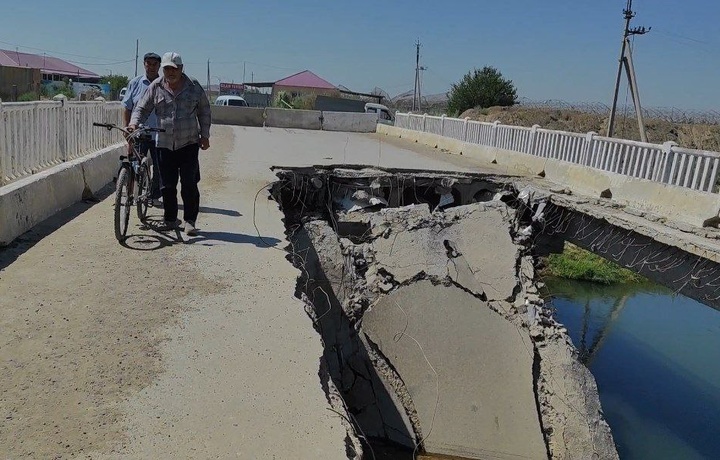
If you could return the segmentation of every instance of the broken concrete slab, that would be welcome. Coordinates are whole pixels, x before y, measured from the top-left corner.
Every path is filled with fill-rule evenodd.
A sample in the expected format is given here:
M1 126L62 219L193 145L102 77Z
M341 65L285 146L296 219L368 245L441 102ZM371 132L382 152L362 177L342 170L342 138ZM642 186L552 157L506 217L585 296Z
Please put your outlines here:
M539 433L551 458L597 458L618 458L609 427L604 421L593 377L578 361L566 330L554 320L538 291L542 283L536 279L533 254L539 232L546 226L548 197L534 193L523 198L519 188L492 182L486 177L453 181L435 174L418 173L413 177L406 172L391 176L361 175L365 172L346 171L338 178L332 171L306 167L301 171L280 172L281 181L273 189L273 196L282 204L296 265L303 273L298 284L299 295L307 301L307 310L323 339L330 377L342 394L357 433L377 446L388 440L421 450L427 447L419 412L399 370L379 348L368 341L362 329L369 308L421 282L457 290L496 313L516 335L521 330L532 352L532 374ZM388 197L389 208L344 212L337 199L357 190L366 190L373 195ZM502 277L509 295L486 294L481 268ZM438 209L438 197L427 191L450 183L456 200L450 208ZM405 265L397 262L413 245L401 240L414 232L417 240ZM394 242L396 248L376 250L397 234L404 235ZM587 403L569 406L564 402L576 397L581 394ZM556 380L563 381L562 393L551 384ZM472 398L452 396L454 403ZM408 262L416 267L406 271ZM484 382L495 377L483 375ZM465 318L454 318L458 325Z
M579 452L594 454L592 458L613 460L619 458L614 443L610 428L603 417L595 379L587 368L579 362L575 348L567 337L567 331L558 323L555 328L557 338L550 340L547 327L543 333L543 344L537 347L541 370L537 385L538 398L543 410L543 420L546 426L548 447L552 459L576 459Z
M421 281L404 287L383 298L364 316L362 330L399 372L417 410L425 449L429 452L473 458L486 458L489 453L504 459L513 457L547 459L547 452L542 435L533 387L533 348L527 332L519 329L489 308L488 304L454 286L433 285L430 281Z
M439 279L449 277L474 293L487 296L487 300L503 300L512 298L518 284L516 267L519 248L512 240L509 230L514 211L498 201L499 205L473 204L458 207L447 213L429 213L426 207L386 209L370 218L371 234L378 236L372 243L378 266L392 275L395 283L402 284L416 277L420 273Z

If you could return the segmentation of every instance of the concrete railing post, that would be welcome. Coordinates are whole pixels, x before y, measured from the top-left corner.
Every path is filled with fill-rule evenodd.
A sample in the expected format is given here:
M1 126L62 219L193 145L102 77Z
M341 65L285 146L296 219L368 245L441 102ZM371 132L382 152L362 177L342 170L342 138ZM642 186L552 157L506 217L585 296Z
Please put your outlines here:
M446 115L442 113L441 120L440 135L443 136L445 136L445 125Z
M6 157L10 153L5 151L5 145L7 137L6 138L5 117L3 110L2 99L0 99L0 186L5 185L5 178L7 174L8 161Z
M422 132L426 132L426 125L427 117L427 113L425 113L423 114L422 127Z
M463 142L467 142L468 133L469 123L469 117L465 117L464 119L463 132Z
M491 138L491 147L497 147L498 126L499 126L501 122L499 120L495 120L497 121L493 122Z
M60 106L56 112L58 117L57 122L58 123L60 159L64 162L68 160L68 124L66 119L67 117L64 99L60 99Z
M588 166L590 165L593 159L590 157L592 156L595 139L598 133L591 131L586 134L583 146L583 150L582 155L581 164Z
M537 151L536 153L537 145L537 130L541 127L536 124L531 127L530 134L530 138L528 148L528 154L535 156L537 156Z
M673 184L673 176L676 171L676 155L673 148L677 146L678 144L672 141L668 141L662 144L663 156L660 181L663 183Z

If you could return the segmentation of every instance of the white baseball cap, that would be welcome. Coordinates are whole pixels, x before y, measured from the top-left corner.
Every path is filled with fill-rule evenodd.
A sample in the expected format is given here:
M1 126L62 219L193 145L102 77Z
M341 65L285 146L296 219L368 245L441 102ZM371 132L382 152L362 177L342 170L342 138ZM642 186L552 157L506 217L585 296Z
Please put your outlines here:
M161 67L173 67L177 68L183 65L181 56L175 52L167 52L162 56L161 63Z

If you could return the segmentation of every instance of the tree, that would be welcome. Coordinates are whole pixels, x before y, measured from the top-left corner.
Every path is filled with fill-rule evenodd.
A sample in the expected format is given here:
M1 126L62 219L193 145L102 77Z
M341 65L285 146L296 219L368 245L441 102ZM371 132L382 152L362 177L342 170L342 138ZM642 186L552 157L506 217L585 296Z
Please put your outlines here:
M120 91L123 87L127 87L129 80L128 76L120 75L108 75L100 77L100 83L105 83L110 84L111 94L111 99L116 99L119 95Z
M485 108L493 106L509 106L514 105L517 99L516 89L511 80L504 79L498 70L487 65L481 70L475 69L465 75L461 81L451 86L451 90L449 94L448 111L455 114L460 114L471 108L478 107Z
M59 94L65 95L68 99L73 99L76 95L72 85L69 78L65 77L62 81L62 84L55 87L53 96Z

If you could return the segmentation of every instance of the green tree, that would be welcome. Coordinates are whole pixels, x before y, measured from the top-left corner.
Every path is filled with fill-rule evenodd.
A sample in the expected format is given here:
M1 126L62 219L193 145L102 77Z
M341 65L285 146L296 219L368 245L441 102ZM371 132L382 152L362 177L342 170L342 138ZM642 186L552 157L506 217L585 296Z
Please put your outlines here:
M292 108L291 102L292 98L291 98L290 94L284 91L279 91L275 97L274 104L272 104L276 107L283 108Z
M63 84L55 88L53 95L61 94L65 95L69 99L73 99L76 95L74 90L69 80L66 76L63 80Z
M107 75L105 76L101 76L100 83L105 83L110 84L111 94L111 99L117 99L122 88L127 86L129 82L129 77L122 75Z
M469 109L477 107L485 108L493 106L509 106L514 105L517 99L516 89L511 80L505 79L499 71L492 67L487 66L480 70L476 69L466 74L460 82L452 85L449 95L448 111L453 114L460 114Z

